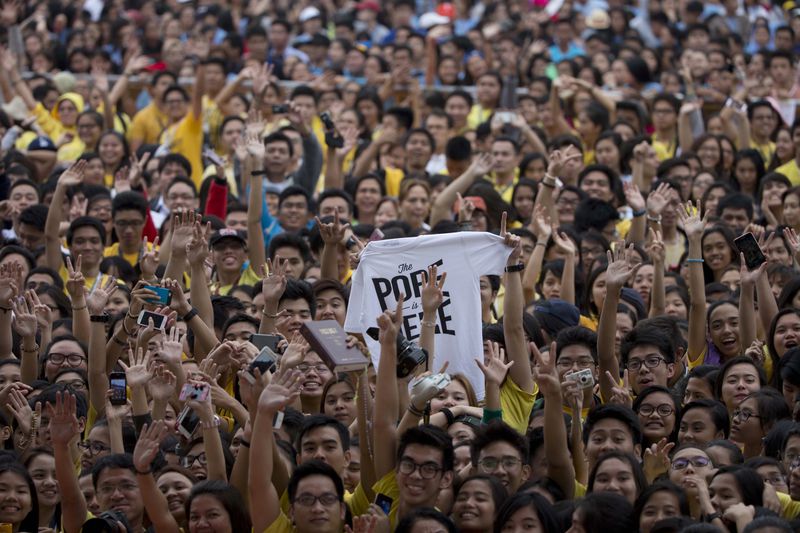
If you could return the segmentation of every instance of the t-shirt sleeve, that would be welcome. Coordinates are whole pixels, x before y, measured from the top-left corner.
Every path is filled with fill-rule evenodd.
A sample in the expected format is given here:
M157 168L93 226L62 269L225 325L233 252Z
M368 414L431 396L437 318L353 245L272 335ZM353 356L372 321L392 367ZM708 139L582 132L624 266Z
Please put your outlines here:
M539 387L535 385L533 393L528 393L519 388L515 382L509 377L505 381L500 389L500 399L503 421L521 434L526 434L529 419Z
M353 516L358 516L366 513L371 502L367 498L366 494L360 482L348 500L346 497L346 502L348 505Z
M292 533L294 529L291 522L288 517L284 512L281 512L274 522L267 527L264 531L264 533Z
M477 276L488 275L502 275L508 259L512 250L505 245L502 238L493 234L482 232L460 232L464 251L468 254L468 258Z
M365 266L359 265L353 273L351 279L351 287L344 327L345 331L352 333L362 333L361 316L363 308L363 296L364 274Z

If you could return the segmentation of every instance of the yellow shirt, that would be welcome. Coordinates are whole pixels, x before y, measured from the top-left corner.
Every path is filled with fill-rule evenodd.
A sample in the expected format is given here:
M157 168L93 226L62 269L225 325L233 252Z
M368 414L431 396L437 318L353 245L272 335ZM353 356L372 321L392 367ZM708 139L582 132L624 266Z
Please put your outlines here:
M191 177L199 191L202 182L203 170L202 156L203 134L203 126L202 117L196 118L190 110L184 118L177 123L168 127L161 137L160 144L166 144L170 147L170 151L182 155L188 159L192 167L192 172Z
M385 185L388 196L396 198L399 196L400 189L400 185L404 177L404 173L402 169L389 168L385 168Z
M235 286L242 285L248 285L252 286L261 281L263 279L254 272L251 266L248 266L242 273L237 281L234 285L218 285L218 281L215 281L210 288L212 294L214 294L217 288L219 289L219 294L224 296L229 294L230 290Z
M654 133L651 140L651 144L655 151L658 161L663 161L674 157L677 149L677 143L675 138L668 141L659 139Z
M281 511L277 519L264 530L264 533L291 533L294 531L294 527L291 521L285 513Z
M797 160L793 159L787 163L776 168L775 172L782 174L788 178L792 185L792 186L796 186L800 185L800 167L798 167Z
M115 256L120 255L134 268L139 261L141 252L141 248L135 252L131 254L124 254L120 253L119 244L118 242L105 248L103 256L106 257L111 257ZM148 242L147 245L147 250L149 251L153 249L152 243Z
M502 385L500 389L500 398L502 413L502 420L521 434L525 435L527 431L529 418L538 392L538 385L534 384L534 389L532 393L528 393L524 391L509 377Z
M781 509L780 516L787 520L792 520L800 516L800 502L792 500L789 494L778 492L776 494L780 502Z
M135 114L127 136L129 141L139 140L144 144L157 144L160 137L168 125L168 119L166 115L157 108L154 102L152 102Z
M100 286L106 283L110 276L101 273L98 277L91 277L85 276L85 286L87 293L91 293L96 286ZM62 264L59 269L59 275L64 283L66 284L68 277L68 272L65 266ZM66 294L66 288L65 291Z
M488 121L494 111L493 109L485 109L479 104L474 104L471 109L467 118L467 122L469 129L475 129L482 123Z
M494 173L491 174L492 182L494 188L504 201L510 205L512 203L512 199L514 188L517 184L519 180L519 170L517 167L514 171L514 175L513 179L511 183L506 185L501 185L497 183Z
M751 138L750 142L751 148L755 149L759 152L763 159L765 167L769 166L774 154L776 147L775 143L770 141L766 143L762 144L758 144L755 140Z
M375 494L382 494L392 499L392 505L389 513L389 517L391 525L391 531L394 531L398 521L399 497L400 495L396 477L396 473L393 469L381 479L374 484L372 488ZM357 487L350 501L350 509L353 516L358 516L366 513L371 503L363 492ZM435 502L430 502L432 508Z

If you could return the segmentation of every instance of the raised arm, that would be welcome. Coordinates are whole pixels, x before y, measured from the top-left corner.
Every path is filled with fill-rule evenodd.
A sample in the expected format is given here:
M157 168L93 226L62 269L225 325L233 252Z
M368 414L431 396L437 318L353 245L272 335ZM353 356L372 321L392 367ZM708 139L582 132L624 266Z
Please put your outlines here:
M701 220L699 205L693 206L690 202L678 209L678 214L689 242L688 256L690 305L689 314L688 353L689 361L695 361L706 351L706 302L702 252L702 237L708 215L707 212Z
M321 279L340 281L340 276L338 268L338 262L339 246L346 239L345 234L349 226L348 222L343 224L338 215L334 215L334 220L330 223L322 223L318 217L316 219L320 234L324 242L323 250L320 256L321 271L320 276Z
M134 468L137 476L138 487L148 516L156 533L179 533L181 529L169 510L169 506L165 495L158 488L152 472L152 465L159 453L161 442L169 435L169 430L165 422L157 421L144 426L135 447L133 455Z
M29 111L33 111L37 106L37 102L27 84L21 77L18 68L19 63L15 54L9 50L6 50L2 58L3 67L10 79L10 87L22 100Z
M260 444L252 447L250 453L249 486L249 501L259 503L249 506L254 531L263 531L279 517L281 511L278 493L272 483L273 455L275 446L272 425L274 416L297 398L300 392L300 373L295 370L282 372L275 376L270 384L264 389L259 398L256 416L253 422L252 441Z
M615 351L616 318L621 289L632 274L632 269L627 260L624 243L618 243L614 252L607 251L608 267L606 273L606 294L600 315L597 334L599 367L599 373L602 377L608 371L617 381L620 375L619 362L616 356ZM607 401L614 394L609 380L601 379L601 397Z
M430 222L432 227L442 220L451 219L451 209L459 194L463 195L475 181L490 172L494 164L491 154L485 153L475 158L465 172L448 185L437 197L432 207Z
M109 379L107 371L106 346L107 342L106 337L105 322L91 321L88 348L88 400L97 413L102 413L105 405L106 394L109 387ZM96 288L86 299L87 312L93 317L99 317L104 315L104 309L111 294L115 292L117 288L116 278L111 277L106 280L106 283ZM110 338L117 348L121 348L127 344L119 339L117 335Z
M78 255L74 268L71 258L66 258L68 277L66 287L71 300L71 306L73 314L72 321L72 325L73 335L84 344L88 344L90 337L90 318L85 295L86 290L84 277L81 271L82 257Z
M443 287L448 273L444 272L438 277L438 269L435 264L429 266L426 280L421 292L421 300L423 311L423 315L421 323L422 328L420 338L419 345L428 352L428 360L432 362L435 358L435 332L438 315L438 310L444 300Z
M575 290L575 269L577 252L577 248L574 242L564 233L558 233L557 228L553 227L552 233L555 244L564 256L564 267L561 280L561 299L571 304L575 305L576 301Z
M264 297L265 304L262 312L262 317L259 329L259 333L266 334L276 332L276 319L278 316L278 307L279 301L285 290L287 281L284 266L285 261L276 255L274 261L268 260L267 262L268 268L263 272L262 287L262 293Z
M62 508L62 524L64 533L79 533L87 517L87 507L85 499L79 485L74 463L71 456L70 449L71 443L80 437L80 428L76 413L76 397L67 392L62 393L57 392L55 407L48 402L46 406L49 417L49 430L54 453L56 478L58 482Z
M199 64L196 69L195 76L195 83L191 95L190 106L190 110L195 120L202 120L202 102L205 91L205 67L201 64Z
M509 360L506 364L503 350L498 343L490 342L489 355L487 362L485 363L480 359L475 359L476 363L479 367L484 375L486 395L484 407L486 411L501 411L502 409L500 394L500 389L502 384L506 378L510 368L516 365L517 361Z
M260 137L256 135L249 135L246 140L248 152L251 160L252 170L249 177L244 176L243 181L249 179L250 189L248 198L247 231L248 254L250 261L250 268L256 271L266 262L264 235L261 224L263 204L263 176L260 174L264 166L265 147Z
M550 90L549 101L550 112L556 124L555 132L552 132L556 135L567 134L571 133L571 128L564 118L564 114L558 92L562 89L564 83L562 78L560 77L555 79Z
M740 253L740 276L741 278L739 304L740 346L744 349L750 346L753 341L757 339L757 317L755 309L755 287L760 277L766 277L766 267L768 263L766 261L752 271L748 270L743 254Z
M22 289L21 285L24 281L21 278L21 269L19 264L15 263L11 263L0 266L0 359L6 359L14 357L12 350L12 305ZM35 338L33 344L35 344Z
M694 135L692 125L692 115L696 113L700 113L700 104L694 100L683 104L680 109L678 120L678 136L680 148L684 152L689 152L694 141Z
M557 372L555 368L556 343L552 341L549 352L545 355L540 352L534 343L530 343L531 350L538 364L535 370L534 377L545 399L544 414L544 438L545 454L548 460L547 471L547 476L559 485L568 500L573 497L575 485L575 471L569 454L567 433L562 410L562 394Z
M536 285L539 280L546 250L549 241L552 234L552 226L548 211L543 205L536 205L531 220L530 229L534 234L536 238L536 243L533 252L529 258L522 279L522 285L524 297L526 303L533 301L535 297Z
M633 212L633 217L629 231L626 237L626 243L643 243L646 235L646 220L644 215L646 214L646 202L639 189L634 183L625 182L623 185L626 202Z
M380 360L375 391L375 405L381 407L374 412L373 428L374 442L379 445L374 448L376 479L381 479L388 473L394 470L396 462L396 428L398 408L397 375L396 377L397 359L396 339L402 322L403 312L403 297L398 298L396 310L392 312L387 309L378 319L378 325L380 329L379 339L381 348Z
M665 286L664 282L665 274L665 256L666 252L661 233L660 231L656 231L650 228L650 242L648 246L648 252L654 267L654 281L651 289L649 317L662 316L665 312Z
M81 160L74 164L60 175L49 208L45 226L45 265L59 273L64 263L63 263L59 233L60 223L66 218L62 210L67 188L81 184L83 180L86 161Z

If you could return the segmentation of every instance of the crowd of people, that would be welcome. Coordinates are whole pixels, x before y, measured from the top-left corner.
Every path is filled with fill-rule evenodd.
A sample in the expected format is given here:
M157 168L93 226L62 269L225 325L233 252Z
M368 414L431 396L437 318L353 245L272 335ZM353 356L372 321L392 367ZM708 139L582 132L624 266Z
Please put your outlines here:
M538 531L544 533L789 533L800 529L800 116L796 112L800 88L800 4L762 0L454 0L312 0L60 2L0 0L0 441L0 530L18 532L67 532L468 533ZM309 325L335 320L365 364L343 373L307 341Z

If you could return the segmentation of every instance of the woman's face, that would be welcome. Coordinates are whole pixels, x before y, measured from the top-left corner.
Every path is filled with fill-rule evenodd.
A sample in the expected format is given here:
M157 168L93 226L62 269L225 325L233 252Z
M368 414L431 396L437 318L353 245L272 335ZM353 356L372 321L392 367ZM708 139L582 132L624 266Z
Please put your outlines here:
M622 339L633 329L634 325L633 320L628 312L617 312L617 329L615 335L615 352L619 357Z
M598 310L602 309L606 293L606 274L607 273L603 272L596 277L592 286L592 300Z
M706 235L702 242L702 248L703 258L713 273L721 273L731 263L732 259L731 249L723 235L717 231Z
M80 368L87 371L87 366L86 355L81 347L77 342L70 340L61 340L52 345L47 355L47 361L45 365L45 376L48 381L52 383L57 372L63 368Z
M705 379L697 377L690 377L687 383L687 386L684 397L684 405L690 402L705 399L714 399L714 392L710 383Z
M742 497L737 480L732 474L727 473L716 475L709 485L709 494L711 498L711 502L716 512L723 513L730 507L738 503L742 503Z
M533 533L537 533L541 532L546 533L535 509L530 505L519 509L503 524L501 530L505 533L520 533L524 532ZM491 530L491 526L489 528L483 530Z
M717 206L719 202L726 194L725 188L719 187L714 187L709 193L704 206L704 212L708 212L713 214L716 213Z
M78 113L77 107L72 101L65 99L58 104L58 112L60 120L65 127L74 127L77 121Z
M651 495L643 507L641 512L639 525L640 533L649 533L655 523L663 519L679 516L681 512L679 499L672 491L662 490Z
M775 491L787 494L789 493L789 489L786 478L780 468L774 465L766 465L756 468L756 472L760 475L765 484L771 485L775 490Z
M55 462L53 456L45 453L39 453L29 464L28 471L32 478L36 487L38 502L40 506L51 508L55 507L61 500L58 483L55 472Z
M525 169L525 172L523 177L539 182L542 180L546 172L545 160L540 158L541 159L536 159L529 162Z
M0 522L8 523L18 526L24 519L32 509L32 496L29 486L24 477L14 472L7 471L0 474Z
M607 492L616 493L626 498L631 504L635 503L638 491L631 466L628 462L615 458L611 458L602 462L597 468L594 483L593 491L598 492Z
M675 453L672 459L672 464L669 473L669 479L678 486L685 487L684 481L687 476L696 476L708 480L715 470L714 466L708 454L701 449L689 447L681 450Z
M619 163L620 155L618 147L615 144L612 139L606 138L596 142L595 153L597 163L605 165L615 170L619 170Z
M561 282L561 278L555 275L553 271L549 270L548 269L542 282L541 290L543 299L547 300L556 298L560 298Z
M696 200L700 200L705 192L711 185L714 181L714 177L710 174L706 172L702 172L694 178L692 185L692 198Z
M657 392L648 395L642 402L638 410L638 416L644 435L649 442L658 442L661 438L668 437L672 434L676 424L675 411L674 403L670 395L662 392Z
M736 164L734 168L734 172L738 182L743 192L750 193L755 191L757 177L755 163L749 158L743 156Z
M344 382L340 382L333 385L328 389L323 406L324 414L335 418L348 427L356 419L356 410L355 393L348 383Z
M525 186L518 186L514 196L514 207L521 219L526 220L530 219L533 211L535 193L532 188Z
M486 481L477 479L468 481L462 485L455 499L452 510L452 515L457 527L461 530L476 531L487 531L492 529L494 516L496 511L491 488Z
M800 345L800 316L795 313L790 313L780 317L777 322L773 339L776 351L779 358L785 354L787 350L796 346Z
M453 380L436 398L431 401L431 412L435 413L444 408L451 408L459 405L464 406L469 406L469 398L466 389L459 380Z
M124 147L121 141L114 135L106 135L101 138L98 147L98 153L101 159L106 166L113 167L117 166L122 160L124 156Z
M424 187L418 185L410 188L404 198L400 205L401 219L406 222L414 228L418 228L423 224L429 213L430 209L430 199L428 193Z
M563 191L559 196L556 202L556 209L558 216L559 224L564 225L569 225L573 223L575 218L575 210L580 200L579 195L572 191Z
M665 311L666 315L675 317L682 320L686 320L688 316L688 311L685 302L677 292L669 292L665 298Z
M130 304L127 293L117 290L109 298L104 310L107 313L112 316L125 313L129 307Z
M193 499L190 506L188 521L189 529L189 533L204 533L210 531L214 533L232 533L232 527L229 514L223 505L214 497L208 494L202 494Z
M711 340L719 351L724 359L734 357L740 353L739 312L737 306L727 303L715 308L711 313L709 319L709 329Z
M782 203L782 196L788 189L788 185L782 182L776 181L769 181L764 184L762 191L763 200L771 207L779 207Z
M787 225L793 228L797 228L800 227L800 196L793 193L787 195L783 201L783 208L782 212L783 216L783 222Z
M185 519L185 512L184 503L188 499L192 486L191 480L182 474L177 472L168 472L161 475L156 482L158 490L163 494L167 501L169 510L179 523L183 523Z
M87 447L82 450L81 461L81 466L83 470L91 470L95 462L99 459L111 453L110 442L110 434L107 426L98 426L93 426L84 442Z
M746 399L739 404L738 408L734 410L731 423L730 436L731 440L738 443L753 444L759 445L764 434L760 421L757 400L751 397Z
M704 407L699 407L691 409L682 416L680 423L678 435L678 444L690 443L694 443L698 445L704 445L720 436L720 434L715 425L709 409Z
M463 422L456 422L448 427L448 433L452 438L454 445L465 442L468 443L474 439L475 435L475 429L471 426Z
M729 413L733 412L747 396L756 391L760 390L761 386L758 374L756 370L752 364L744 363L740 363L732 366L728 369L724 377L721 390L722 401L727 406Z
M785 162L794 157L795 151L794 146L790 132L782 127L778 133L776 139L776 147L775 154L780 162Z
M709 138L700 145L697 152L703 168L713 169L718 165L722 156L719 142L713 138Z
M642 298L647 306L650 299L650 293L652 288L654 277L654 266L649 264L642 264L636 271L633 278L632 287Z

